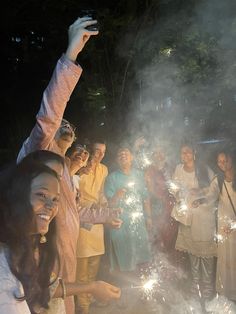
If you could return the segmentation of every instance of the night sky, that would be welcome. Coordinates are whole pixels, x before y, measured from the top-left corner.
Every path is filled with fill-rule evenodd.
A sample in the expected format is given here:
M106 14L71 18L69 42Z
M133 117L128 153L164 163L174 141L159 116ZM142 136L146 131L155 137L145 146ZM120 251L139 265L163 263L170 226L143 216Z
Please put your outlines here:
M51 0L45 1L27 0L25 1L8 1L3 9L2 28L2 66L3 72L1 114L1 164L14 159L23 141L28 135L35 122L35 116L39 107L42 93L50 78L57 60L67 47L67 28L78 16L81 9L95 9L100 25L100 35L89 42L78 61L84 69L83 75L70 100L65 117L78 126L81 139L89 138L98 133L112 143L127 135L133 139L135 134L164 134L167 138L169 130L174 129L177 134L196 128L206 137L218 137L233 129L232 120L235 114L236 100L233 79L236 72L235 59L236 43L235 18L236 7L234 1L196 1L192 0L128 1L59 1Z

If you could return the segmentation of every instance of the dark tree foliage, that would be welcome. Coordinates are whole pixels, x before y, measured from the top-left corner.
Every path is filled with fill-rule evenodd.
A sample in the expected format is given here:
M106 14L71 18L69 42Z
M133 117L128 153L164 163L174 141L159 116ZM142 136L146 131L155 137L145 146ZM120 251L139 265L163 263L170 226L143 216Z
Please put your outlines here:
M26 138L35 122L35 115L38 110L43 90L46 86L58 58L66 48L68 27L78 15L81 9L91 8L96 10L100 26L100 35L90 41L78 60L84 69L83 75L72 96L65 115L73 123L78 126L81 138L90 137L99 134L111 142L119 141L122 137L139 133L151 135L166 133L170 128L175 129L169 137L180 137L182 133L190 130L203 136L222 136L226 134L234 134L235 129L234 122L236 103L235 99L236 49L236 2L232 0L219 1L211 0L136 0L104 1L46 0L38 1L34 0L14 1L7 3L3 12L2 24L3 52L4 56L2 68L4 73L4 78L1 109L8 112L2 116L1 149L1 162L14 158L22 142Z

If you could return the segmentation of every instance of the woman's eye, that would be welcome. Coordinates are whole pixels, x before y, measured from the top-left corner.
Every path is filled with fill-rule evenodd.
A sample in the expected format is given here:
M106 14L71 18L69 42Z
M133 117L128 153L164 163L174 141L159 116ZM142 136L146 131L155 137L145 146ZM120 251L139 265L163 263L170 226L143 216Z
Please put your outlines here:
M36 193L36 195L42 198L46 198L46 195L44 193L40 192Z
M54 198L53 201L56 205L57 204L59 203L59 198Z

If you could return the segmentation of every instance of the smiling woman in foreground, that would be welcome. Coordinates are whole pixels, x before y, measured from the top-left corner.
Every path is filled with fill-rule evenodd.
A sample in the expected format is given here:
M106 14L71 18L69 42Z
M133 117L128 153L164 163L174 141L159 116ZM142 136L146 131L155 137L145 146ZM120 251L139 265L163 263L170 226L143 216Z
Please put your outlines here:
M56 215L60 189L59 184L59 180L56 173L46 166L34 162L30 162L14 166L1 174L0 185L0 279L1 283L0 288L0 313L4 314L23 313L36 313L40 311L40 308L47 308L50 297L49 290L51 273L56 260L55 235L55 225L53 219ZM47 239L44 238L47 232Z

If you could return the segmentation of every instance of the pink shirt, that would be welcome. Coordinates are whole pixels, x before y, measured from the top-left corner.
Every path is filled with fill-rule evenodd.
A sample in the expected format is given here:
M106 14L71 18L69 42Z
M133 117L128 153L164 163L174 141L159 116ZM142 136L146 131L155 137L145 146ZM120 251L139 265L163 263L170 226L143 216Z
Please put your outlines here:
M39 112L36 117L36 123L30 135L24 143L18 155L17 162L32 151L43 149L52 151L56 153L61 154L60 150L54 138L57 130L60 126L64 111L71 95L79 79L82 72L82 68L69 60L63 55L58 61L48 86L44 92ZM61 183L61 191L59 209L56 219L58 230L57 241L60 258L61 268L61 272L60 276L67 282L74 282L76 275L76 246L79 234L79 218L75 198L75 193L70 176L68 167L66 165ZM66 313L73 313L71 310Z
M81 67L68 60L64 55L59 59L51 79L44 93L39 112L36 117L36 123L30 135L23 144L18 156L17 161L18 162L31 152L37 150L49 150L61 155L61 152L54 138L57 131L60 126L61 122L66 106L82 72ZM63 176L61 183L61 193L58 213L56 217L57 227L57 242L60 258L60 276L67 282L74 282L76 278L76 250L79 233L80 217L82 221L93 223L103 223L110 214L108 210L101 212L95 212L89 208L82 208L79 214L76 202L76 190L73 185L72 180L70 176L68 167L65 165ZM73 297L67 298L66 307L67 313L73 313Z

